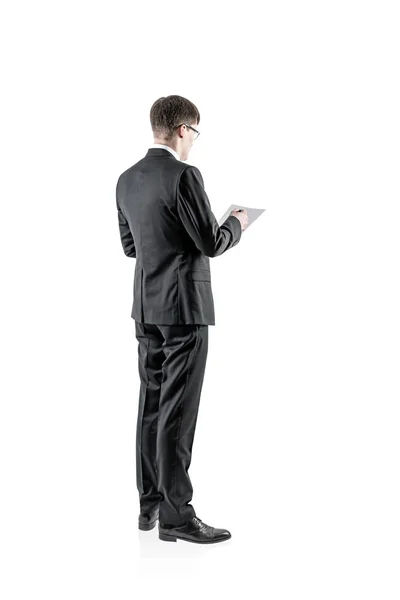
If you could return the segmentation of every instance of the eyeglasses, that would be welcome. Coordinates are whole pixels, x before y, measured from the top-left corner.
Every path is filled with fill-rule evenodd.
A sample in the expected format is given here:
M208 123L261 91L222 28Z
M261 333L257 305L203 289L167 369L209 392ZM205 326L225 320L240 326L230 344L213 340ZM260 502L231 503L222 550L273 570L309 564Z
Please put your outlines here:
M181 123L181 124L175 127L176 128L181 127L179 126L184 125L190 129L191 129L195 132L195 136L194 138L195 140L199 137L200 133L199 131L194 128L190 125L186 123Z

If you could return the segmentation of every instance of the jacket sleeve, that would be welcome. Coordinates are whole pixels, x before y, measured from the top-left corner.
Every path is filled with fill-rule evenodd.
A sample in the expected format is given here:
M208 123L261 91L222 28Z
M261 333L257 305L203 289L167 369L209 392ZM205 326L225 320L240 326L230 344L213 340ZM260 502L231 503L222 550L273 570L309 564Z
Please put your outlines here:
M204 184L202 176L198 168L190 164L181 174L177 192L177 211L185 229L199 250L208 257L214 257L220 255L237 244L241 238L241 223L235 216L231 215L219 226L217 221L212 211L208 197L204 189Z
M129 225L120 207L118 199L118 187L119 179L118 181L116 191L116 200L118 215L118 220L120 236L121 241L124 252L128 257L132 257L136 258L136 251L134 242L132 234L130 230Z

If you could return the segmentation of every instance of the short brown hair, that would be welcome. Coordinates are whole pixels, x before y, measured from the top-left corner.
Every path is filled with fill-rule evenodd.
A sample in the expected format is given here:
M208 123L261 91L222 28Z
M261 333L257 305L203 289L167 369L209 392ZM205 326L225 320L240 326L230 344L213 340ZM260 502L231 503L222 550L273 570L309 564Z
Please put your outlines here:
M150 112L150 119L154 137L158 138L162 138L168 141L172 140L176 127L185 122L189 124L200 122L200 114L196 106L190 100L178 95L171 95L166 97L162 97L155 101L152 106Z

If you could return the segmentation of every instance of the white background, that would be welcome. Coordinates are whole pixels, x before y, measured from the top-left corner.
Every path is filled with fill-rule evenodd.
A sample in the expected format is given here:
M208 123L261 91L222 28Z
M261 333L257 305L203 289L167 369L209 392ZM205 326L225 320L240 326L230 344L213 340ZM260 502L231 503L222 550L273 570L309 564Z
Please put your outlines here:
M2 66L1 293L1 594L4 599L94 599L241 597L280 599L399 599L399 569L399 353L399 215L399 22L395 2L276 2L214 3L162 2L81 2L3 3L1 23ZM156 529L139 534L134 452L139 383L134 322L130 317L134 261L123 254L118 233L115 188L119 174L143 157L153 141L148 112L155 99L171 94L186 96L200 109L200 133L187 162L199 167L217 220L232 202L266 209L233 249L211 261L217 326L209 328L209 352L190 470L196 514L211 526L229 528L233 538L217 545L160 542Z

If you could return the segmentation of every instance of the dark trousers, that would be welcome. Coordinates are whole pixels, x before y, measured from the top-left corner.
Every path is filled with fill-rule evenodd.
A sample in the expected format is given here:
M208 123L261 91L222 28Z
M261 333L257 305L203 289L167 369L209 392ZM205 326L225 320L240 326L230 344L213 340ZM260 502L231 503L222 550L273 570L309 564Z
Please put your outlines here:
M135 322L135 329L138 342L138 361L140 380L140 388L136 437L136 474L141 512L149 512L159 506L159 520L160 524L182 525L196 514L191 502L193 491L188 471L191 462L192 448L208 349L208 325L158 325Z

